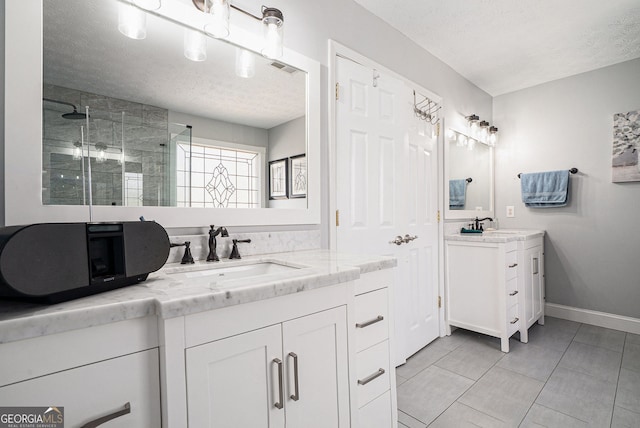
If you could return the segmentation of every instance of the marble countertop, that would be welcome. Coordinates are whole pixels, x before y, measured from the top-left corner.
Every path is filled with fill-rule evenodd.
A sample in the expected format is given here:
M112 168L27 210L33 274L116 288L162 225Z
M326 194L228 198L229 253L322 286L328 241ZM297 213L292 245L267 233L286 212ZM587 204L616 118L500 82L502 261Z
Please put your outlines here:
M514 241L520 241L532 239L544 236L545 231L541 230L527 229L500 229L496 230L486 231L482 233L457 233L445 235L445 240L452 241L465 241L476 242L499 243L504 243Z
M224 260L214 263L201 261L191 265L168 264L159 271L150 274L147 280L139 284L53 305L0 301L0 343L8 342L152 315L166 319L290 294L355 280L363 273L395 267L396 259L390 257L342 254L324 250L309 250L296 252L244 257L240 260ZM213 268L230 268L268 262L295 268L243 278L225 279L209 276L186 278L183 273L207 270Z

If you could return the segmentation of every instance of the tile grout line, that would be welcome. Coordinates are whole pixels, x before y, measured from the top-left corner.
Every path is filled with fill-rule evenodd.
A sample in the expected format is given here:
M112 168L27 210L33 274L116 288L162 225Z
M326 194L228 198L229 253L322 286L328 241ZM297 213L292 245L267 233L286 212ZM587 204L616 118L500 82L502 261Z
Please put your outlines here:
M620 378L621 374L622 366L624 359L624 353L626 349L626 344L627 335L628 335L625 331L625 337L623 345L623 349L618 372L618 377L616 383L616 390L615 390L613 403L610 421L610 427L613 423L613 418L615 410L616 404L617 395L619 386Z
M531 409L536 402L542 392L546 386L548 381L549 381L560 364L566 353L573 342L575 338L583 324L581 322L579 326L576 330L571 340L565 349L562 355L556 364L556 365L545 381L543 386L539 392L536 396L529 408L525 414L525 415L518 425L518 426L522 425L523 421L525 420ZM555 410L556 409L550 409ZM563 412L558 412L561 413ZM569 416L571 415L566 415Z

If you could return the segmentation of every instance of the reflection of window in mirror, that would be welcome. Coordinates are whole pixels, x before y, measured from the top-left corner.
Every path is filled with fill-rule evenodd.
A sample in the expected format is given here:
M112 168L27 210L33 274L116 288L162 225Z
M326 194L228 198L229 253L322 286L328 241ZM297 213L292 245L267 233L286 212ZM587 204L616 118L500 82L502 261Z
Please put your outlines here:
M183 207L228 208L261 208L261 167L264 157L264 148L245 146L243 150L216 145L177 143L177 206Z

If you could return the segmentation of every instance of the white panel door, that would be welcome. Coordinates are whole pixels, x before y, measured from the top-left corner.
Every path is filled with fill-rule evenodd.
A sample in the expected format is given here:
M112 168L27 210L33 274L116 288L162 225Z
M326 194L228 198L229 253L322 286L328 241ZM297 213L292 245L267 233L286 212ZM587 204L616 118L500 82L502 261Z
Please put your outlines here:
M349 390L346 307L342 306L283 323L283 344L286 372L285 380L286 388L286 427L291 428L345 428L349 426Z
M282 359L282 340L281 325L279 324L187 349L186 353L188 408L189 427L236 428L241 427L264 428L273 428L284 427L284 403L280 403L278 368L282 370L284 376L284 363Z
M437 141L419 134L419 120L414 117L412 91L404 82L338 56L336 64L339 97L336 103L336 172L337 204L340 222L336 234L338 251L345 252L390 255L399 259L394 287L396 366L438 336L437 296L438 292L437 209ZM415 240L397 245L390 243L396 236L418 236Z

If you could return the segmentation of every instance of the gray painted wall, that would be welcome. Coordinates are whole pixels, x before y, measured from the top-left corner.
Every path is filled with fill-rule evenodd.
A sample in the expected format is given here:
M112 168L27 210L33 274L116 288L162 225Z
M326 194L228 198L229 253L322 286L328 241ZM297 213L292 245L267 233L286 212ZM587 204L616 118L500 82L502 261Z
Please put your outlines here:
M301 117L287 122L269 129L269 147L268 160L271 161L298 155L305 153L306 149L305 131L306 127L306 116ZM292 198L281 200L268 200L268 207L287 208L306 208L307 204L306 198ZM291 174L291 170L289 170L289 175Z
M496 212L502 228L538 228L547 230L545 255L547 302L640 318L640 233L638 229L640 206L640 183L611 183L611 166L614 114L640 109L640 60L635 60L496 97L494 101L494 121L500 129L500 140L496 148ZM521 200L518 173L564 169L576 166L581 172L571 176L570 204L565 208L537 209L525 208ZM506 205L515 205L516 218L505 218Z

